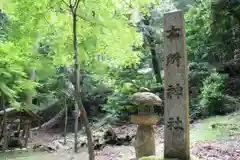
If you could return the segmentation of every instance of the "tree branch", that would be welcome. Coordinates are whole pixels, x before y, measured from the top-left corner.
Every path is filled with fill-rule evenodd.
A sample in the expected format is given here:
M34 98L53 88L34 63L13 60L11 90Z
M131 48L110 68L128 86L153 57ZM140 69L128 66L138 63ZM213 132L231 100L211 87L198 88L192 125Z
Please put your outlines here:
M67 7L71 8L70 4L69 4L63 0L62 1Z
M126 0L123 0L124 3L131 9L133 9L133 7L130 0L129 4Z
M52 26L45 16L44 15L44 19L48 25L52 27ZM55 32L56 34L57 32L57 31L55 27L53 27L53 28Z
M75 11L76 11L78 7L81 0L75 0L74 6L73 6Z
M100 24L92 21L88 19L87 18L80 15L77 15L77 17L83 20L92 24L93 25L98 25L102 26L106 28L109 28L104 25L105 24Z

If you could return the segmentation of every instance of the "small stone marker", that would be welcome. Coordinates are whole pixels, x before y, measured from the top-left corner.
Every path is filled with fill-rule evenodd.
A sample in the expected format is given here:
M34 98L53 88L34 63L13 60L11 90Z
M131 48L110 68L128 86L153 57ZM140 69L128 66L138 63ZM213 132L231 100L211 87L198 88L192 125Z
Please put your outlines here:
M164 158L177 158L181 160L190 160L189 133L189 109L188 86L188 79L187 60L185 36L184 17L184 12L177 10L179 11L169 12L164 15L164 84L165 88L164 93L164 142Z

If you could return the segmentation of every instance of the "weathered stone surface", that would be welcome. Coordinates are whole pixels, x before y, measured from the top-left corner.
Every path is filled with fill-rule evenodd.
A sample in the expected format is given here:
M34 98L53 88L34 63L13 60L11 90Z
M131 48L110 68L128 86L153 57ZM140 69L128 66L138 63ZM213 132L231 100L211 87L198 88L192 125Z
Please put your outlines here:
M181 160L190 160L189 137L189 117L188 119L189 111L188 88L188 83L187 58L185 40L184 15L182 11L175 11L164 14L164 84L165 88L164 93L164 132L164 158L177 158Z
M132 115L131 118L131 122L132 122L138 125L154 125L158 123L160 119L160 117L156 115Z
M140 92L133 94L131 98L131 100L133 104L143 106L141 105L151 106L156 105L161 106L162 104L162 100L156 95L150 92Z
M134 145L136 153L136 157L139 158L149 156L155 155L156 154L155 147L155 134L153 126L149 126L139 125L137 129L137 131L135 139L135 143Z

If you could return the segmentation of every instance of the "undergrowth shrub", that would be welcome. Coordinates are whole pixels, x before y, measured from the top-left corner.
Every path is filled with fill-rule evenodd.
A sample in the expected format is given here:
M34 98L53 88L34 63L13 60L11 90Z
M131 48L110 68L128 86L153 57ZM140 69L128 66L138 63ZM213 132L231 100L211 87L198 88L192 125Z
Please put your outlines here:
M137 108L136 107L131 105L128 101L130 95L136 92L137 90L133 84L131 83L123 83L116 88L114 93L110 96L109 95L107 104L104 105L103 110L112 115L112 116L116 116L116 118L123 119L128 119L128 118L131 113L135 113L137 110Z
M114 80L113 85L114 91L108 98L107 104L104 105L103 108L104 111L109 114L113 117L115 117L121 120L125 120L129 119L131 114L133 114L137 112L137 106L132 105L130 101L130 97L135 93L140 91L141 88L149 88L147 89L155 88L159 88L160 86L161 85L157 84L155 79L154 78L154 74L150 66L146 65L145 66L146 62L144 62L144 64L137 66L127 67L121 70L113 70L111 73L113 78L114 76Z
M204 80L211 74L212 70L210 69L209 68L209 64L207 63L196 62L192 62L188 64L189 73L188 78L189 76L189 93L190 99L189 97L190 112L190 116L191 120L195 120L201 117L201 112L199 102L199 94L201 94L201 89L203 85Z
M235 107L233 98L229 96L224 94L224 83L227 77L228 76L224 74L220 74L215 72L205 79L203 83L203 87L201 89L201 93L199 97L200 99L200 107L202 115L204 116L221 115L225 114L230 110L226 108L233 108Z

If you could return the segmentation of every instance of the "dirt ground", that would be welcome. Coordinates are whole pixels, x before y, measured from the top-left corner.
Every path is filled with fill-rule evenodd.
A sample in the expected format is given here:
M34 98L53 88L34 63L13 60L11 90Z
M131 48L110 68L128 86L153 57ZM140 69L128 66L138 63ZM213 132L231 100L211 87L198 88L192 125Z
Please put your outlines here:
M232 136L227 140L209 140L207 141L191 140L191 153L201 159L206 160L240 160L240 138L237 134L237 136ZM135 153L133 145L128 146L106 146L102 151L96 151L96 160L129 160L135 157ZM87 148L80 148L80 152L76 154L72 153L73 139L73 134L68 136L68 143L67 147L60 148L57 152L48 154L48 158L52 160L75 160L79 159L84 160L88 160ZM164 141L163 132L163 125L158 125L160 126L155 126L156 136L156 147L157 155L163 155L163 145ZM117 135L130 133L131 132L136 132L136 125L129 124L119 127L115 127L114 130L116 131ZM38 137L41 142L45 141L48 142L50 141L54 142L60 142L64 138L60 138L60 136L42 134L45 135L45 140L39 133ZM93 131L94 137L101 137L103 132ZM81 135L79 139L81 143L81 141L85 140L85 136ZM197 125L192 125L192 130L196 129ZM53 138L50 140L49 137ZM36 143L37 138L35 138Z
M212 118L208 120L204 120L191 125L190 137L191 141L191 154L204 160L240 160L240 129L239 125L240 115L235 116L229 115L231 116L216 118ZM11 156L4 157L0 155L0 160L40 160L44 159L49 160L88 160L87 148L80 147L77 154L73 153L73 133L68 134L67 138L67 145L62 145L63 140L63 136L49 131L49 133L34 133L32 138L30 141L30 148L34 144L38 143L51 145L54 146L58 146L57 151L52 153L44 152L29 152L25 154L18 154L17 153L15 157L11 152ZM135 157L135 153L134 148L132 144L128 146L107 146L102 150L95 152L96 156L96 160L129 160ZM163 155L163 150L164 136L163 125L155 125L156 137L156 147L157 155ZM136 125L132 124L127 124L117 127L113 127L113 128L117 135L125 135L131 133L136 133ZM103 136L104 131L108 126L98 127L93 128L94 139L98 138ZM84 133L79 133L79 139L80 143L86 141L86 137ZM220 123L220 129L212 129L211 127L214 122L215 125ZM221 127L224 126L224 129Z

